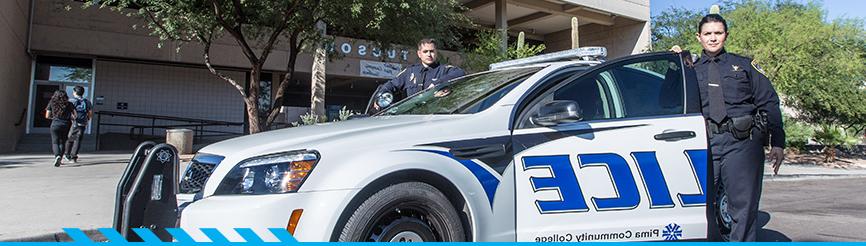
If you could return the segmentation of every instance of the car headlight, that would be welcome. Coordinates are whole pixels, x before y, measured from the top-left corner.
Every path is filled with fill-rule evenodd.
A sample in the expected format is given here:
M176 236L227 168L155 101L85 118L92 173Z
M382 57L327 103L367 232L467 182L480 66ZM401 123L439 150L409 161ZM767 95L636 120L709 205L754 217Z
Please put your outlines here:
M296 192L308 176L319 160L319 153L315 151L305 150L299 151L292 151L266 155L252 158L242 161L230 170L215 191L215 195L244 194L278 194L283 193Z

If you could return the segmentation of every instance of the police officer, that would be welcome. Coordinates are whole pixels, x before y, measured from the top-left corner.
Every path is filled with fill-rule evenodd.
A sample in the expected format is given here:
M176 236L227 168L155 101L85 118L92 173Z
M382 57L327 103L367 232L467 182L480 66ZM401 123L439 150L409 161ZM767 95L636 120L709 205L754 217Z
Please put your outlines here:
M447 65L442 65L437 62L437 56L436 41L432 39L421 39L418 44L417 55L421 64L414 64L409 66L402 71L393 79L384 84L376 93L389 92L393 94L399 91L405 92L404 96L410 96L424 89L432 87L458 77L462 76L466 73L461 69L455 66ZM451 92L446 89L436 93L436 96L444 96ZM374 109L379 110L380 108L377 102L374 102Z
M772 147L768 159L773 162L774 173L777 173L784 157L785 138L778 96L762 69L755 61L749 58L726 52L724 46L728 33L726 21L719 14L709 14L702 18L698 26L697 38L703 48L702 57L695 62L695 68L699 84L702 102L703 114L706 118L714 170L714 181L723 187L728 197L728 211L732 218L731 229L729 236L730 241L756 241L758 226L756 219L762 184L764 157L763 147L769 137L769 143Z

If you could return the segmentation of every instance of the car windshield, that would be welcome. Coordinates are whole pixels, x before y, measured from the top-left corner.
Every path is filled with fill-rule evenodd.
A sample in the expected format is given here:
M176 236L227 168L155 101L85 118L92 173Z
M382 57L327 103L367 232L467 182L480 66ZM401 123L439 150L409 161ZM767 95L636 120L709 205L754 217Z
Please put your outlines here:
M470 114L482 111L490 106L527 78L542 68L540 67L504 70L467 76L441 84L435 87L424 90L384 110L380 115L415 115L438 114Z

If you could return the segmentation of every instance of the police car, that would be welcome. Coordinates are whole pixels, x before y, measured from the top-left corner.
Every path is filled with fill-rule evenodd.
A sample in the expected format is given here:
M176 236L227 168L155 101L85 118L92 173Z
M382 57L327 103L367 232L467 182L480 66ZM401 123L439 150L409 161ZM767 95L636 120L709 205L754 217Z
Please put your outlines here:
M276 240L267 228L284 228L300 241L525 241L536 242L706 240L712 219L708 197L712 167L708 169L707 138L695 76L686 53L646 53L603 62L607 50L602 47L587 47L493 64L490 71L468 75L423 91L397 102L372 117L271 131L232 139L205 147L197 153L181 181L182 212L179 225L198 239L208 240L197 228L217 228L231 240L243 240L232 228L251 228L265 240Z

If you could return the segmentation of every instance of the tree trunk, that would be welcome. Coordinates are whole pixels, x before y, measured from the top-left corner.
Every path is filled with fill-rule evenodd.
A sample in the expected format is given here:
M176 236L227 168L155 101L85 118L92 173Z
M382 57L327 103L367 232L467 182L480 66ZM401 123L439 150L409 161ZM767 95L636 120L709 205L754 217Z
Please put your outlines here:
M834 145L826 145L823 151L825 156L825 162L830 163L834 163L836 159L836 146Z
M254 64L250 71L250 75L248 83L248 91L247 96L244 101L245 101L249 125L248 128L251 135L268 129L267 121L263 119L262 113L259 109L259 94L261 90L260 86L261 66L260 64Z
M326 120L325 115L325 97L326 77L325 79L327 57L326 56L326 51L322 42L317 42L315 45L316 49L315 51L313 64L311 72L312 76L311 81L311 113L317 116L320 122ZM316 25L320 35L324 36L326 27L324 23L320 21Z

